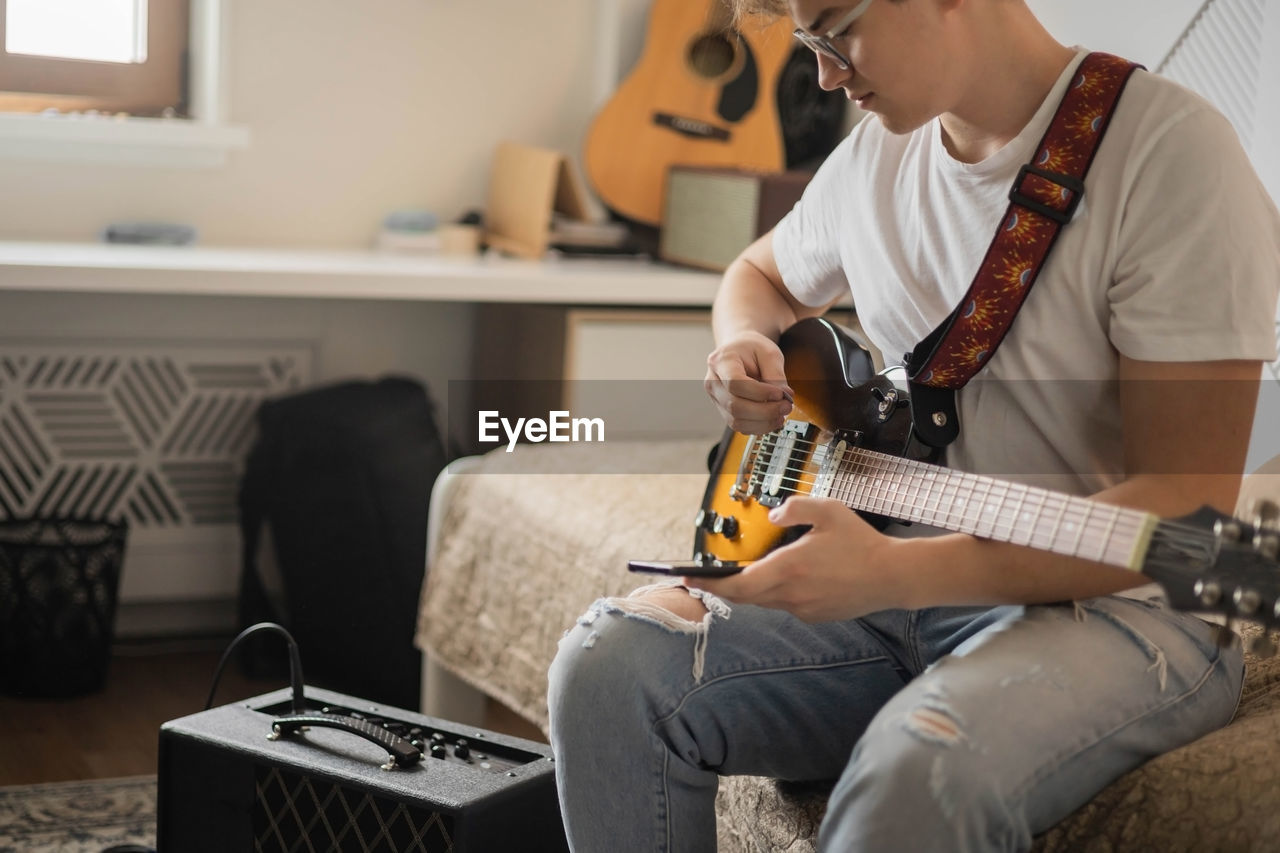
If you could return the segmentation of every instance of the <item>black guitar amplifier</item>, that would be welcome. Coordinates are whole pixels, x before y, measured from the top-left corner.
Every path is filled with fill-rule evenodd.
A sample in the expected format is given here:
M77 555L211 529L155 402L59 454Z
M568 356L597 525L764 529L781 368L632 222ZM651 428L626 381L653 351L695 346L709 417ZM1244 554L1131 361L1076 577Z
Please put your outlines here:
M500 853L504 851L567 851L556 795L552 753L547 745L469 727L319 689L307 688L308 727L297 732L273 733L273 720L292 714L291 691L282 690L167 722L160 729L158 787L158 853L279 853L308 850L347 853ZM413 763L377 744L389 732L420 746L423 757ZM328 726L336 724L358 729L361 735Z

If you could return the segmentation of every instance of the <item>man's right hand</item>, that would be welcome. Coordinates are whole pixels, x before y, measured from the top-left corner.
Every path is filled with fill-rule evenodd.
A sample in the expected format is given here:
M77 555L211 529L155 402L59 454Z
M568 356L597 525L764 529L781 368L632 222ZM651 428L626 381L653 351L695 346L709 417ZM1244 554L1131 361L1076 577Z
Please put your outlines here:
M726 340L708 356L708 369L703 386L717 405L726 424L735 431L746 434L760 434L781 428L787 415L791 410L794 393L785 380L783 355L777 344L765 335L752 331L744 331Z

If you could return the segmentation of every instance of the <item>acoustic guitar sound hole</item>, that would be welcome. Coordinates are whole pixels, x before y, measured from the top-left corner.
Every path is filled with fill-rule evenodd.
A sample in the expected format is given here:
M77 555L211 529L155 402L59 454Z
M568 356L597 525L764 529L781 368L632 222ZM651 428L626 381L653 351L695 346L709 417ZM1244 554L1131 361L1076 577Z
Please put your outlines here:
M722 76L733 67L737 52L733 41L729 35L716 33L701 36L691 44L688 57L690 66L700 76L711 79Z

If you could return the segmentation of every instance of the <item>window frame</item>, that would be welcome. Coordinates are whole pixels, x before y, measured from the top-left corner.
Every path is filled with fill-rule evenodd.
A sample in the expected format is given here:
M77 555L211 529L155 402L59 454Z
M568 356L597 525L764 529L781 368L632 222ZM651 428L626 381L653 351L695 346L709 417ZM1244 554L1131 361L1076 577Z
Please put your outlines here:
M0 113L0 164L9 161L35 161L154 168L209 169L225 166L232 151L249 148L251 140L250 128L230 123L230 77L231 51L226 34L231 32L230 0L190 0L190 46L189 79L190 115L185 118L168 118L55 115Z
M0 107L12 112L37 112L49 107L141 115L186 114L189 106L187 66L190 49L190 12L188 0L147 0L147 57L143 63L121 63L15 54L4 51L8 0L0 0L0 82Z

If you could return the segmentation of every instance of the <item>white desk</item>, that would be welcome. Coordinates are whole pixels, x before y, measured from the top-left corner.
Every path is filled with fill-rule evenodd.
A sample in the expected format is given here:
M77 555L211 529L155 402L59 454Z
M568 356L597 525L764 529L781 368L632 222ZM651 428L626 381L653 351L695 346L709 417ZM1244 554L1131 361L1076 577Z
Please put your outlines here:
M491 255L480 257L418 256L376 252L185 247L149 247L76 243L0 242L0 290L265 297L329 298L458 302L497 302L584 305L709 306L719 281L719 275L633 260L554 258L542 261L515 260Z

